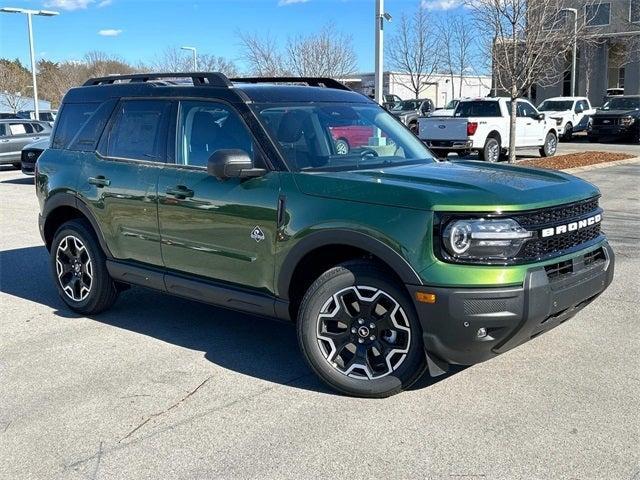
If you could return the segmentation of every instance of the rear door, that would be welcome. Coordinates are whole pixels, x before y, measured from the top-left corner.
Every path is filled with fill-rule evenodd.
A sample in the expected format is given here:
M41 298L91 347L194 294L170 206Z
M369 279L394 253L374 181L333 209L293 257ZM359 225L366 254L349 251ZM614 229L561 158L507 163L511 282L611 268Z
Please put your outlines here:
M175 104L167 100L148 100L132 99L120 101L114 109L96 152L85 156L82 162L78 189L82 200L87 203L102 229L103 236L114 258L157 266L162 265L157 213L157 186L159 175L166 160L166 147Z
M169 270L265 291L273 291L277 212L280 185L279 172L272 171L259 178L219 180L207 173L207 161L215 151L223 149L239 149L249 153L257 167L265 168L264 156L238 112L230 105L221 101L189 101L180 102L176 131L177 145L174 165L168 164L162 172L158 185L159 207L158 211L164 263Z

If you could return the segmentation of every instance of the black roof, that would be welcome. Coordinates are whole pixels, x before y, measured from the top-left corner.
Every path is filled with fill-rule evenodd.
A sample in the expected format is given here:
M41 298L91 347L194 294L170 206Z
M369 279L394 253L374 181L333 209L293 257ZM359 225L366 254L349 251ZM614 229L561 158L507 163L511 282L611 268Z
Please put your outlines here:
M99 102L112 98L129 97L200 97L204 98L211 97L220 98L233 102L279 103L284 102L319 102L368 103L372 102L369 98L351 90L337 81L329 78L311 77L253 77L228 79L224 74L208 72L191 72L187 73L160 73L113 76L90 79L81 87L71 89L65 97L64 103Z

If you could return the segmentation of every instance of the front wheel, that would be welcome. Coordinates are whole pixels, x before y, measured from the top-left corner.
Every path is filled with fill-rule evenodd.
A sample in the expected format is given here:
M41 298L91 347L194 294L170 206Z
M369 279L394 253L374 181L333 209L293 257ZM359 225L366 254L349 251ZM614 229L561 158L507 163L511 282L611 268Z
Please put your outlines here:
M540 148L539 152L542 157L550 157L555 155L557 148L557 137L553 132L549 132L546 137L544 145Z
M325 383L335 390L358 397L381 398L395 394L409 387L424 373L426 366L421 327L413 306L406 293L394 282L389 281L389 274L371 262L358 261L344 263L329 270L319 277L308 290L300 307L297 324L298 338L302 352L310 366Z
M92 230L90 224L83 220L72 220L62 225L55 234L51 248L51 268L60 297L72 310L86 315L95 314L110 308L118 296L118 290L115 283L109 275L106 265L106 259Z
M571 123L567 123L565 127L564 132L562 137L563 141L571 141L573 138L573 127Z
M350 146L347 140L342 138L341 138L335 141L335 149L337 154L340 155L347 155L350 151Z
M417 136L419 132L418 122L411 122L408 127L413 134Z

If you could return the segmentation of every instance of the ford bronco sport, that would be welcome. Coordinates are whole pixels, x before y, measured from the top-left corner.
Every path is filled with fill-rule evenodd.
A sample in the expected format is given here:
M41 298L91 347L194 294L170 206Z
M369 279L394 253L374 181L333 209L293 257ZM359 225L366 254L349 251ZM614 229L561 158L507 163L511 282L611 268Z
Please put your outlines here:
M330 386L346 394L367 397L386 397L410 386L427 368L432 375L443 374L451 364L468 365L488 360L567 321L605 290L614 276L614 255L601 229L602 214L597 187L565 173L470 161L436 162L427 148L407 128L377 104L328 78L229 78L216 73L128 75L93 79L65 95L50 147L38 159L35 175L42 237L51 255L51 271L60 296L72 310L92 316L112 306L120 291L134 284L244 312L295 322L301 349L311 368ZM369 142L338 150L332 129L369 129Z

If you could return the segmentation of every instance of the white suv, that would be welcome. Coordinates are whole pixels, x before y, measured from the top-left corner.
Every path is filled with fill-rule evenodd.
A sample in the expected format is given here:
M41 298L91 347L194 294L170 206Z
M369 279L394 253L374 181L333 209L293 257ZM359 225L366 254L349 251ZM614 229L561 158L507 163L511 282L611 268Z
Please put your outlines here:
M586 97L554 97L544 101L539 105L538 110L547 114L548 117L555 120L557 129L563 140L568 141L572 139L573 133L581 131L586 131L590 116L594 114L595 110Z

